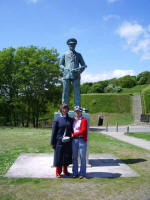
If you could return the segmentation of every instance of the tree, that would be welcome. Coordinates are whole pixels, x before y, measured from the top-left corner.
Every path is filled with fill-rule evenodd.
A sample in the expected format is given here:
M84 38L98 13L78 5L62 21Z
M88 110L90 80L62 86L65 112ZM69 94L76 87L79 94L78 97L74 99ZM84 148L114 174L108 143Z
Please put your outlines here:
M122 88L119 86L114 86L113 84L109 84L106 88L105 86L104 92L107 93L116 93L117 92L118 93L122 91Z
M150 72L149 71L145 71L141 73L137 76L137 84L141 85L150 83Z
M35 46L32 46L28 47L19 47L16 52L16 62L19 67L18 66L18 71L17 76L20 81L20 89L19 93L22 98L25 102L27 106L28 117L27 124L30 119L30 113L32 112L33 123L37 128L38 124L39 116L40 112L42 112L46 110L46 103L49 101L55 101L56 95L55 96L56 88L56 84L58 84L59 80L59 75L60 75L58 67L58 54L56 50L54 49L50 49L50 50L43 48L39 48Z
M126 76L119 78L118 81L119 86L121 86L123 88L130 88L136 85L136 77L134 76L126 75Z
M2 108L2 112L6 114L5 119L7 115L8 116L13 116L14 125L17 125L18 121L18 118L22 117L23 126L24 124L23 119L27 117L27 127L29 124L30 118L32 118L33 124L34 126L38 127L38 122L40 113L47 111L47 103L50 101L56 104L59 96L60 90L57 86L60 82L60 73L58 67L58 52L54 49L39 48L35 46L31 46L29 47L19 47L16 51L14 48L4 49L0 52L0 71L1 75L0 84L0 108ZM4 115L0 113L0 117ZM22 116L17 116L18 114Z
M1 73L0 80L0 99L1 117L2 115L5 119L3 123L5 124L9 121L16 106L17 102L17 90L18 88L16 80L15 74L17 70L15 61L14 56L15 58L15 49L11 47L12 48L4 49L1 51L0 52L0 75Z
M83 83L80 88L81 89L81 93L84 94L89 93L89 92L91 89L92 83Z
M101 81L93 83L89 91L91 93L104 93L104 88L108 85L108 81Z

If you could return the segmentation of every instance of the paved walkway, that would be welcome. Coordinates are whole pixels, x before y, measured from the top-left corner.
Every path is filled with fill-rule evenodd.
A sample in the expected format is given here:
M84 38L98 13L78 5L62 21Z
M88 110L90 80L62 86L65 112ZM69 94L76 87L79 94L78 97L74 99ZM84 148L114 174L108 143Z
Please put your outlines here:
M140 95L134 95L132 99L133 99L133 107L132 105L134 119L134 123L139 123L140 121L141 116L142 112L141 99Z
M129 132L150 132L150 124L146 124L148 125L130 125L122 126L118 126L118 132L127 132L127 127L129 127ZM94 131L101 132L106 131L106 126L96 126L94 127L90 127L90 131ZM117 132L116 130L116 126L108 126L108 132Z
M106 135L110 136L117 139L131 144L142 148L148 150L150 150L150 142L142 139L137 138L130 136L128 136L124 135L124 132L108 132L102 131L101 133L105 134Z

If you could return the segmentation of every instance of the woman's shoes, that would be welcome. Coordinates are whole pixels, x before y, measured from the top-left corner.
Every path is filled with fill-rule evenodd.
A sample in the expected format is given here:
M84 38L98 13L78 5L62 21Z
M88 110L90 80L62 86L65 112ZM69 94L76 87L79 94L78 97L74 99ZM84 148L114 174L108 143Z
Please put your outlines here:
M79 176L79 179L87 179L87 177L85 176Z
M71 173L67 172L65 173L64 174L64 175L69 176L71 176Z
M71 177L75 178L78 178L78 175L74 175Z
M85 177L83 176L79 176L79 179L83 179Z
M60 174L56 173L56 177L59 178L61 178Z

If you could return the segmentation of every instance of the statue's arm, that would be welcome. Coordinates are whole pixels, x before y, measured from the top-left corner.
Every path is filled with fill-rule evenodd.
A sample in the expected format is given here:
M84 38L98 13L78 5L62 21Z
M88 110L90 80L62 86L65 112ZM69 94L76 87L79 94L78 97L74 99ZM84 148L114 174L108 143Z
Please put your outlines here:
M86 66L87 67L85 63L81 54L79 54L79 62L81 66L81 71L80 69L81 73L85 70Z
M65 66L65 55L63 55L60 60L59 65L60 71L62 71L63 73Z

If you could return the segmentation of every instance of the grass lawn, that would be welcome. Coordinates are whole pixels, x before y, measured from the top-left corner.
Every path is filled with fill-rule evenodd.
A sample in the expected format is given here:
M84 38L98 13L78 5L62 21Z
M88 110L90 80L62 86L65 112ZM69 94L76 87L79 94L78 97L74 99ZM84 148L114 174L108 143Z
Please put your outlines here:
M121 159L140 175L139 177L127 178L96 178L84 180L74 179L46 179L24 178L4 178L3 176L21 152L30 153L49 153L53 151L49 145L51 130L47 129L28 129L15 128L13 129L7 128L5 129L0 129L0 200L64 200L68 199L85 200L132 200L139 200L143 199L148 200L150 196L150 151L145 150L98 133L90 132L90 153L110 153L115 155Z
M150 132L139 132L135 133L126 133L126 135L127 135L139 138L144 139L150 141Z

